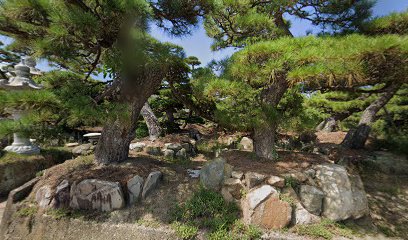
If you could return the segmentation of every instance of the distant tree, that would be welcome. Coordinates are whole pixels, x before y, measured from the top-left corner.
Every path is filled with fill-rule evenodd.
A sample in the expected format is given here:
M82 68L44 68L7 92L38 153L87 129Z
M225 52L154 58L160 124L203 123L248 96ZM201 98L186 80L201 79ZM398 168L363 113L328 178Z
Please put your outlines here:
M190 56L185 59L185 60L188 65L191 65L191 67L193 71L195 70L195 66L197 66L201 64L201 63L197 57L193 56Z
M97 104L107 100L123 104L128 108L127 114L122 115L112 112L106 123L95 153L95 161L100 164L107 164L126 160L128 156L129 144L134 137L140 111L150 95L155 92L164 78L171 74L173 63L179 61L179 50L172 45L160 43L149 37L146 31L149 23L153 21L173 34L178 35L189 33L189 26L199 23L197 17L203 14L205 9L208 5L206 1L196 0L179 0L175 1L163 0L156 1L138 0L133 1L111 0L93 1L89 0L67 1L60 0L54 1L7 0L0 3L0 32L15 39L13 46L20 51L32 51L36 56L46 58L64 68L71 69L75 72L83 73L85 78L102 70L114 79L101 96L94 99Z

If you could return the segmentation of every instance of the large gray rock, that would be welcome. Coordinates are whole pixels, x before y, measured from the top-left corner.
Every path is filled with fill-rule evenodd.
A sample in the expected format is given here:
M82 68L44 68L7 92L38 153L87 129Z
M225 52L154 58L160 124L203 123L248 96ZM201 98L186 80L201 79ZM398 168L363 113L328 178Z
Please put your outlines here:
M226 162L224 159L218 158L208 163L201 169L200 174L200 181L203 186L208 189L211 189L216 191L220 190L221 187L224 179L225 173L225 168Z
M143 185L144 181L143 178L137 175L127 181L127 188L129 200L129 204L131 205L133 204L140 199L142 192Z
M55 191L54 197L51 204L53 208L65 208L69 207L70 199L70 186L68 180L63 180L57 187Z
M169 149L164 149L163 152L164 157L171 159L175 157L175 152L173 150Z
M166 143L165 146L166 149L169 149L174 151L175 152L180 151L178 150L182 149L182 145L179 143Z
M350 218L359 218L367 214L369 210L365 191L360 177L357 175L348 174L346 168L342 166L334 164L325 164L316 166L316 180L321 189L324 193L322 216L323 216L335 221L344 220Z
M49 185L45 185L43 186L37 190L35 198L37 203L40 208L45 208L43 209L50 207L50 206L52 199L52 193L51 188Z
M247 137L243 137L240 142L240 147L241 145L242 150L251 151L253 151L254 146L253 145L253 140Z
M162 173L160 171L156 171L150 173L145 182L143 187L142 198L146 198L146 196L152 192L158 185L162 177Z
M70 197L71 195L70 207L76 209L91 209L101 211L111 211L117 209L123 208L125 205L125 201L123 193L120 184L117 182L112 182L93 179L86 179L77 184L73 184L71 188Z
M139 152L143 151L146 146L146 144L141 142L136 142L138 143L131 143L129 146L130 150L134 151Z
M320 215L322 208L322 202L324 197L324 193L316 187L308 185L302 185L300 186L299 195L300 199L305 209L311 213L315 215Z
M292 212L292 208L289 203L279 200L279 195L276 189L268 185L264 185L258 188L250 190L246 197L241 200L241 205L243 212L243 216L244 222L248 224L252 224L263 228L270 229L277 229L285 227L291 222Z
M73 148L72 150L72 154L75 156L84 156L92 154L94 150L95 146L93 144L89 143L87 144L83 144Z

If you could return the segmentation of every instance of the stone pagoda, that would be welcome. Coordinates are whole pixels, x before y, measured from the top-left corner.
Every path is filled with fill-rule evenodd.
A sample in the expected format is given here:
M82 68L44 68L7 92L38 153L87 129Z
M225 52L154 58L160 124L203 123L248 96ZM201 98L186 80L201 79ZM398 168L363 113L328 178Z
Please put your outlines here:
M14 66L14 72L15 76L11 77L8 79L0 79L0 89L4 89L7 91L32 90L38 90L42 89L42 86L36 84L31 78L31 74L38 74L41 72L35 68L36 64L34 58L27 57L22 60L22 62ZM29 138L26 137L19 133L14 133L13 137L13 141L12 145L6 147L5 150L9 152L14 152L20 154L26 154L31 155L40 153L40 148L32 143ZM15 121L19 120L24 115L25 111L21 109L10 109L12 116Z

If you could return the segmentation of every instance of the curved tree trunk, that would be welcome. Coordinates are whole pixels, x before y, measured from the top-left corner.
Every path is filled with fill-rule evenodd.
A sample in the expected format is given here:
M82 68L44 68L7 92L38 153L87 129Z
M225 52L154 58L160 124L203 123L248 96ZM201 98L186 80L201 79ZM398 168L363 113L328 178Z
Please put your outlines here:
M141 110L141 114L143 117L147 125L149 133L149 136L150 140L156 140L161 135L162 131L158 120L147 101Z
M257 156L262 158L271 159L275 159L277 156L275 145L275 137L278 124L276 119L272 119L269 123L264 124L264 125L253 130L252 134L254 143L254 150ZM261 99L263 105L276 108L284 94L289 87L285 77L281 76L281 77L271 84L268 88L264 89L261 95Z
M134 81L127 81L113 87L120 89L119 90L119 97L121 102L129 104L130 108L130 118L123 116L117 116L113 119L108 119L103 129L102 133L95 150L95 162L98 164L108 164L126 161L128 157L130 143L134 138L137 125L137 121L140 115L141 110L149 97L159 88L161 81L165 75L164 72L156 69L142 69L134 75L130 75L129 79Z
M375 121L375 117L379 110L385 106L398 90L402 84L400 83L394 83L389 86L385 88L383 93L373 102L365 109L361 117L357 128L349 130L345 138L341 144L345 147L355 149L359 149L363 148L371 130L371 124Z

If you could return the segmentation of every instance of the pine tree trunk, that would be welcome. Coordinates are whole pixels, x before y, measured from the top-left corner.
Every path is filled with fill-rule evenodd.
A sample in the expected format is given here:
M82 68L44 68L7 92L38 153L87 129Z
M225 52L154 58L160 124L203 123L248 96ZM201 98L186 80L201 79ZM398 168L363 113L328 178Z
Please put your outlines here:
M269 122L253 130L252 134L254 143L254 150L257 156L262 158L271 159L271 160L276 159L277 155L275 147L275 137L278 124L276 119L268 119ZM279 78L267 88L263 90L261 94L261 98L262 104L268 106L277 107L281 99L288 88L286 77L282 76Z
M275 140L276 126L271 126L264 128L254 129L252 136L253 136L254 146L254 151L258 157L262 158L271 159L275 159L277 156L275 146Z
M95 159L96 163L100 164L104 164L117 163L127 160L129 151L129 146L132 140L134 139L137 126L137 119L144 104L147 99L138 99L132 104L132 108L131 119L125 119L118 117L114 120L107 122L103 129L103 131L95 151Z
M149 104L146 102L141 110L141 114L143 117L147 125L149 133L149 136L150 140L156 140L161 135L162 131L158 120L151 108Z
M398 90L402 84L398 83L395 83L385 88L384 92L373 102L365 109L361 117L357 128L349 130L345 138L341 144L345 147L355 149L359 149L364 148L364 146L371 130L371 124L375 121L375 117L379 110L384 107Z

